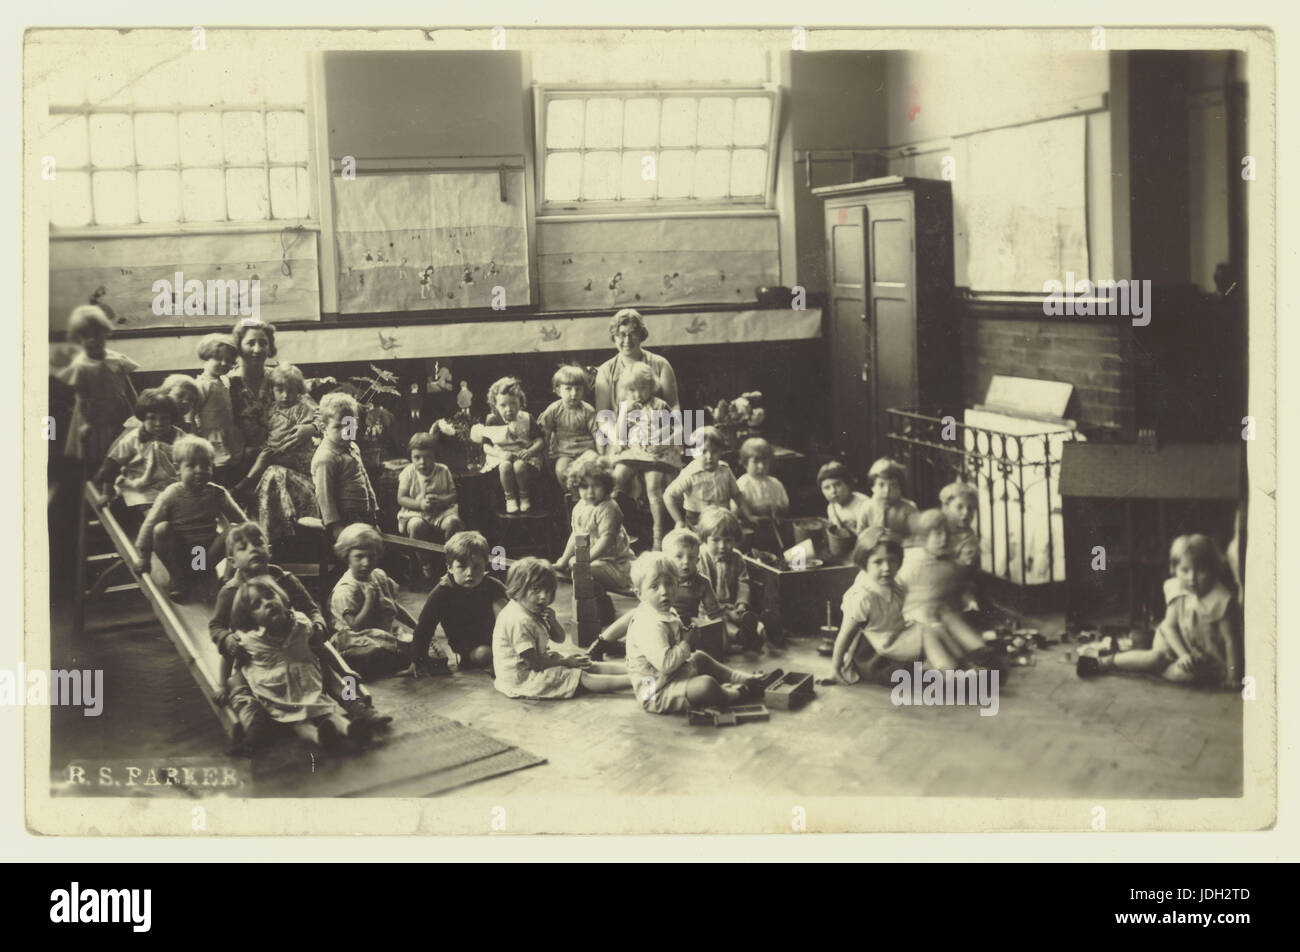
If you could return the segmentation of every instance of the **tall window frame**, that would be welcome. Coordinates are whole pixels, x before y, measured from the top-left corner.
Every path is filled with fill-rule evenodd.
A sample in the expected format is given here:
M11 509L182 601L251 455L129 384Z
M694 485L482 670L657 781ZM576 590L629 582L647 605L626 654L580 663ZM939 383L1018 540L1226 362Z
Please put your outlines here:
M780 124L780 91L774 84L743 86L612 86L536 84L534 90L536 188L539 217L562 217L587 213L616 213L652 217L660 212L774 210L776 150ZM700 135L709 111L735 117L742 109L753 118L757 101L764 105L768 122L760 138L750 121L738 139L735 126L725 134L714 125ZM614 144L607 128L593 141L588 123L593 102L622 104L619 142ZM655 109L642 106L635 111L643 115L653 112L658 124L653 140L644 126L629 145L627 133L631 101L657 101ZM680 120L675 134L665 136L670 107L680 118L682 106L664 107L667 101L694 102L696 135L683 137ZM588 188L591 156L600 156L604 180L593 198ZM577 101L582 108L568 107L564 131L559 137L553 104ZM567 159L563 186L557 188L558 164L552 161L555 156L576 157L577 193L573 188L574 159ZM701 154L705 154L711 175L710 188L696 194L703 179ZM719 154L726 154L727 188L716 188L723 165ZM682 188L681 167L690 164L690 188ZM579 111L582 129L575 143L573 117ZM655 179L647 184L644 173L650 157ZM617 155L618 175L609 176L611 155ZM664 173L677 175L672 187L664 189ZM729 100L731 108L719 110L715 103ZM665 161L677 164L677 170L664 167ZM548 195L548 172L552 179L552 194ZM762 153L761 169L753 153Z

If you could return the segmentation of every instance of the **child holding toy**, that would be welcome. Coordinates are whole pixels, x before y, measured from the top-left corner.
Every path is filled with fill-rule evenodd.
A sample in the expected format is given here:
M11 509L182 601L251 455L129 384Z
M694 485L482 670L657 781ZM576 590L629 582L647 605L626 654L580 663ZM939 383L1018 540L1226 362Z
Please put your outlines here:
M1130 672L1159 675L1162 679L1176 683L1209 685L1232 689L1240 688L1240 644L1236 626L1235 598L1225 582L1228 577L1223 555L1213 541L1200 533L1176 537L1170 548L1170 578L1165 581L1166 615L1156 631L1151 649L1123 651L1095 658L1084 656L1078 659L1076 670L1080 678L1115 672Z
M526 410L526 399L521 382L513 377L503 377L495 382L488 391L488 404L491 409L483 425L472 429L471 438L484 444L485 461L483 472L497 471L505 498L505 507L508 514L529 512L532 508L530 485L541 469L540 455L544 446L543 436L534 419Z
M678 572L671 559L662 552L647 552L638 557L631 569L633 585L640 603L629 625L627 637L627 674L643 710L657 714L684 714L694 707L728 707L761 699L767 687L782 677L784 672L779 668L765 675L744 673L728 667L704 652L695 650L692 643L694 629L685 626L673 606L679 581Z

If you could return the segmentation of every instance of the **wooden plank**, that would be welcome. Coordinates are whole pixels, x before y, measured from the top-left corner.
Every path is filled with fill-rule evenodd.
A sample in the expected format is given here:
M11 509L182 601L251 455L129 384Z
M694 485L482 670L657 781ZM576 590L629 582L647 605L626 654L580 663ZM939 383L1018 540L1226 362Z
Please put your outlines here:
M135 572L134 566L138 553L132 541L117 521L94 486L88 483L84 486L84 498L96 513L106 533L149 602L154 614L196 682L204 698L228 735L232 735L238 726L235 716L229 708L217 703L215 699L224 689L220 677L220 661L205 629L195 632L185 622L170 599L160 589L148 573L142 575Z

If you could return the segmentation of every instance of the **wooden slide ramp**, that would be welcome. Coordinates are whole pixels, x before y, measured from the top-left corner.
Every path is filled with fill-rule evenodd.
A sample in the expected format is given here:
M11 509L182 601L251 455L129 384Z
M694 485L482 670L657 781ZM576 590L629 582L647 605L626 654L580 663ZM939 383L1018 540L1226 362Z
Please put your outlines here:
M396 678L367 683L377 710L395 717L390 730L361 753L325 760L290 742L251 762L252 796L363 796L406 797L434 795L480 780L543 763L546 759L432 712L431 695L440 690L442 678L428 678L415 682ZM97 520L149 606L228 736L235 735L238 723L229 708L219 704L221 659L207 632L211 605L174 603L151 575L137 575L131 568L137 555L133 542L94 487L86 483L79 541L79 567L87 563L87 529ZM85 616L84 574L78 581L78 620ZM441 552L441 547L417 542L407 548ZM385 543L397 546L409 541L386 534ZM103 575L118 567L115 562Z

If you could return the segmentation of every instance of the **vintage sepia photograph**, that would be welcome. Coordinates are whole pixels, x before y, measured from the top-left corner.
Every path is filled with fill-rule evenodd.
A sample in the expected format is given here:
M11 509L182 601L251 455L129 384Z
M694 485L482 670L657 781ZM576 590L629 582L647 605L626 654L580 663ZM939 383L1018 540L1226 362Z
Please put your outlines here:
M1259 830L1276 817L1273 37L1267 30L1002 29L528 29L35 28L24 34L25 272L25 655L0 677L0 701L26 707L28 827L49 834L167 833L220 806L228 833L718 833L1037 830Z

